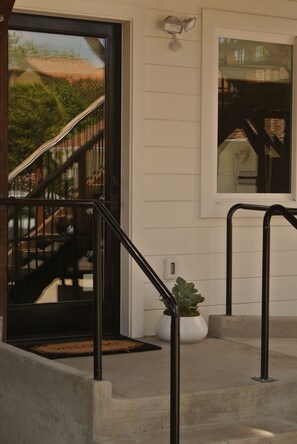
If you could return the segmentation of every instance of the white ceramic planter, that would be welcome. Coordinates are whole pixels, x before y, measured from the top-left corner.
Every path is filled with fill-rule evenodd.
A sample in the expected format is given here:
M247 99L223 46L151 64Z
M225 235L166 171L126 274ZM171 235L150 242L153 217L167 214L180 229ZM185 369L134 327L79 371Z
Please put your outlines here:
M208 327L203 317L201 316L185 317L180 317L180 339L181 343L194 343L199 342L204 339L207 335L208 331ZM171 317L163 314L160 318L156 325L156 332L159 338L164 341L170 342L170 337Z

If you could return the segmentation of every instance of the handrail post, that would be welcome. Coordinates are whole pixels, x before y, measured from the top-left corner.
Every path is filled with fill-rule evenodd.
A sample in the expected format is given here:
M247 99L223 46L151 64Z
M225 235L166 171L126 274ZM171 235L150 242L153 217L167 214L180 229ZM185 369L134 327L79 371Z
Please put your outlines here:
M268 361L269 339L269 291L270 269L270 218L267 222L266 218L267 212L263 222L263 241L262 264L262 316L261 339L261 380L268 380Z
M227 223L226 244L226 315L231 316L232 314L232 258L233 240L232 219L234 211L228 211L227 219Z
M232 206L229 210L227 215L226 234L226 315L232 315L232 285L233 273L232 269L233 261L232 255L233 257L233 225L232 221L234 213L239 209L248 210L263 211L267 211L269 207L260 205L247 204L239 203Z
M94 295L93 297L94 313L93 317L94 321L93 330L94 328L93 339L94 358L93 362L94 368L94 380L102 380L102 311L103 289L102 262L102 242L101 233L102 219L98 212L93 209L93 283Z
M113 217L106 209L101 201L93 201L93 206L97 209L104 220L109 226L120 240L123 245L153 284L160 294L167 299L171 307L171 321L170 364L170 444L179 444L180 412L180 322L178 305L172 294L168 290L166 286L162 283L154 271L134 245L132 243Z
M227 215L226 232L226 315L232 316L232 291L233 269L233 216L235 212L239 209L245 209L247 205L239 203L232 206L229 210Z
M170 353L171 357L170 364L170 444L179 444L180 430L180 361L180 349L179 345L180 341L180 320L179 313L171 314L171 332Z
M261 382L272 382L277 380L269 377L269 295L270 273L270 225L271 217L274 213L274 208L272 205L266 212L263 221L262 257L262 306L261 329L261 367L260 378L257 377L251 378Z

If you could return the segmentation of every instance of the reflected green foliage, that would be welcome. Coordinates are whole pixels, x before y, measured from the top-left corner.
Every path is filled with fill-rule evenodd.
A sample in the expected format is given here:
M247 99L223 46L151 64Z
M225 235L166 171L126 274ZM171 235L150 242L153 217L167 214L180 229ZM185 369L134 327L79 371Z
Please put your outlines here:
M68 78L58 78L36 72L36 76L26 83L18 77L22 72L30 73L31 69L27 61L31 56L40 58L51 57L75 58L75 53L71 51L56 51L47 44L38 44L31 40L22 41L20 32L9 32L9 67L13 74L9 88L9 147L8 162L10 171L24 160L41 145L58 134L65 125L85 109L100 96L104 94L104 81L91 78L74 79Z
M57 133L67 120L65 112L61 104L54 93L41 82L37 82L30 84L16 84L10 87L9 92L9 124L8 128L9 134L9 169L11 170L32 153L38 147L43 143L51 138Z
M66 118L66 123L71 120L85 109L84 103L81 96L78 91L74 89L72 85L65 79L46 79L44 82L56 97L60 103L64 110Z
M94 101L101 96L105 94L105 89L104 80L99 81L95 79L89 78L84 78L86 79L81 79L73 81L71 85L77 92L81 98L83 102L85 108Z

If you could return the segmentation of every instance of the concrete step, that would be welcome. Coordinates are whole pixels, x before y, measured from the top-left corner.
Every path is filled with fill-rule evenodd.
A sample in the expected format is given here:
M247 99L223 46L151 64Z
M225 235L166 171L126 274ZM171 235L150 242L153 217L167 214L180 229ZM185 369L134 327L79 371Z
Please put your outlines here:
M204 443L248 443L255 444L259 442L297 443L297 400L297 388L296 379L297 363L296 359L277 354L271 355L272 374L280 379L272 383L259 383L251 379L252 373L253 362L257 362L256 369L258 368L259 351L243 345L221 340L208 339L193 348L181 347L182 375L182 389L181 402L181 444ZM143 388L141 397L136 397L137 391L131 393L133 380L129 378L129 371L125 372L125 357L123 357L121 370L123 378L121 383L117 381L116 374L110 373L115 364L115 358L110 357L106 366L113 385L113 395L107 408L103 424L108 425L105 436L98 430L99 443L113 444L144 443L164 444L169 443L169 397L165 395L161 396L161 385L155 380L160 396L151 395L153 388ZM141 371L136 360L133 367L134 375ZM162 354L151 355L157 358L155 364L160 366ZM149 357L141 356L142 364L149 365ZM124 390L124 385L130 386L130 393ZM216 387L212 389L208 384L206 378ZM120 430L121 435L113 437L113 433ZM143 385L148 375L141 379ZM223 382L230 381L227 387ZM243 380L239 375L245 375Z
M209 337L218 338L234 337L239 338L255 338L261 336L261 316L251 316L237 315L233 316L219 315L211 315L209 318ZM269 322L269 332L271 338L297 338L297 317L285 316L271 316Z
M180 440L181 444L254 444L277 443L296 444L297 440L297 424L285 420L281 420L277 417L253 417L242 420L232 420L218 423L187 426L181 427L180 436ZM158 444L165 444L170 442L169 430L161 430L152 432L115 434L108 437L93 441L93 444Z
M197 427L198 423L204 431L215 429L221 425L234 434L242 432L246 433L250 429L268 430L269 433L284 432L286 424L290 425L287 431L296 431L295 444L297 440L297 426L294 422L297 417L297 385L295 381L287 382L278 381L274 383L257 383L244 387L236 387L201 391L181 396L181 416L180 420L181 426L186 434L193 427ZM112 398L105 405L104 416L101 420L101 424L98 423L97 436L110 436L114 430L120 430L123 436L133 433L137 436L148 433L164 434L168 433L169 425L169 397L164 396L130 399L118 399ZM262 422L257 425L257 418L261 418ZM254 425L246 425L252 420ZM102 434L102 424L106 433ZM256 436L251 433L250 439ZM263 424L270 424L266 428ZM217 442L215 441L200 441L204 442ZM238 430L237 424L241 425Z
M263 430L275 434L277 429L264 427L266 418L275 418L271 423L280 428L276 436L282 434L282 442L297 442L295 421L297 417L297 358L275 353L270 354L271 375L279 380L272 383L261 383L253 380L252 376L259 376L260 364L260 350L243 344L219 339L208 338L200 343L181 347L181 426L183 439L182 443L187 444L194 442L216 442L210 431L219 428L220 442L237 442L257 442L259 435L248 432L244 425L248 418L253 418L253 423L250 428ZM110 384L110 394L103 403L100 399L94 399L94 406L98 405L93 414L93 434L94 442L119 444L123 442L140 443L146 438L148 443L154 439L155 443L168 444L169 424L169 344L161 343L162 350L145 353L105 356L103 360L103 375ZM76 367L86 372L91 372L92 359L70 359L62 360L64 364ZM202 441L198 441L195 429L198 425L204 432ZM271 442L272 436L259 433L262 442ZM258 425L257 420L264 417L262 424ZM236 428L238 424L243 424L239 432ZM194 438L190 438L191 434L193 430ZM146 341L153 342L153 337Z
M104 381L94 381L92 376L93 362L92 357L63 359L58 362L49 360L0 342L1 363L0 368L0 383L0 444L13 444L22 436L22 442L33 444L149 444L169 444L169 345L164 343L161 350L151 352L103 356ZM271 383L259 383L251 379L259 368L259 349L242 344L218 339L209 338L199 343L181 347L181 444L208 443L234 444L241 443L297 443L297 358L278 353L271 353L272 376L278 377L278 381ZM20 417L22 421L15 423L15 417Z

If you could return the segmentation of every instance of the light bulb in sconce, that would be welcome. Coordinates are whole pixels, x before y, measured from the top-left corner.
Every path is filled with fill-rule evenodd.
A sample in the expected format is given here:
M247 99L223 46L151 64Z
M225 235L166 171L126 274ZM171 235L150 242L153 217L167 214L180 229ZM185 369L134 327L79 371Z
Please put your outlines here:
M183 21L183 28L185 32L189 32L192 28L193 29L196 23L196 18L188 18Z
M170 41L169 45L170 49L176 52L177 51L178 51L183 48L183 46L180 40L177 39L176 35L174 35L172 40Z
M169 16L164 20L163 25L163 30L171 34L181 34L181 33L183 30L183 22L178 18L174 16Z

